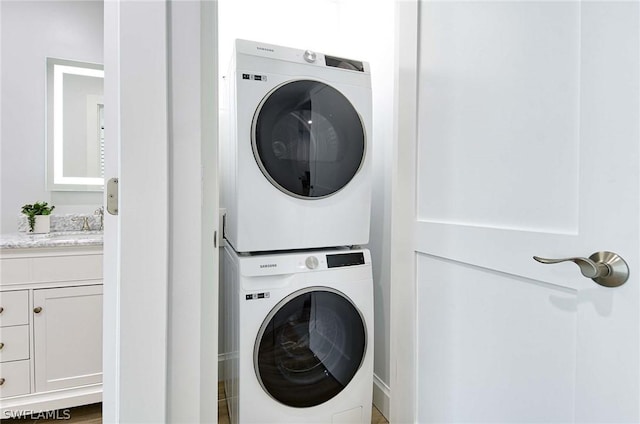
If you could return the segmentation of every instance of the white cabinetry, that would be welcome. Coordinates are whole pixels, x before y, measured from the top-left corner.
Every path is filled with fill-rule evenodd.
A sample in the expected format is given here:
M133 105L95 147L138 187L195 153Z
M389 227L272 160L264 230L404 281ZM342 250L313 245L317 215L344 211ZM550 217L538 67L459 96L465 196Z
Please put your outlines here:
M101 401L102 384L102 249L98 247L65 247L37 249L0 249L0 418L7 418L26 411L40 411L64 408Z
M1 292L0 301L0 396L15 396L30 393L29 334L28 290L24 290Z
M90 286L68 287L33 290L34 310L33 328L34 336L35 390L41 392L102 382L102 285L92 285Z

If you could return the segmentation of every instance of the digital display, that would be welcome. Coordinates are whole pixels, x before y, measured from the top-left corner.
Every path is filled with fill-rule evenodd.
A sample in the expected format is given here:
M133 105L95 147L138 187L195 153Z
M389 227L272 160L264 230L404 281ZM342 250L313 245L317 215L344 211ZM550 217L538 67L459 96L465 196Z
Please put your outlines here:
M340 58L336 57L328 56L325 55L325 60L326 66L352 70L362 72L364 72L364 67L362 62L349 59Z
M327 264L328 268L332 268L348 266L359 265L365 264L364 254L361 251L356 253L334 254L326 256L327 260Z

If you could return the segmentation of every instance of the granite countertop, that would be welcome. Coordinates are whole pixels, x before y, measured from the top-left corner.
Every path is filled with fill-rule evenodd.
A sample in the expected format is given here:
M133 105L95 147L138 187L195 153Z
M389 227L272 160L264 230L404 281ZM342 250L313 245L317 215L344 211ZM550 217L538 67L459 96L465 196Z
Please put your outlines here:
M45 234L31 234L24 232L9 233L0 235L0 249L46 248L69 247L98 246L102 246L103 242L103 231L58 231Z

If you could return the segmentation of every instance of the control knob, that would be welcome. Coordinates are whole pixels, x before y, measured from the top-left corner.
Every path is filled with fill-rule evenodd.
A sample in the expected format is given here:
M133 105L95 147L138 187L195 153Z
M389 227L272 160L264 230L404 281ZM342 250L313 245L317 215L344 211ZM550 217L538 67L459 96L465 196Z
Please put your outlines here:
M318 259L314 256L310 256L306 258L305 263L305 264L307 268L312 270L317 268L319 264L319 263Z
M310 63L312 63L316 61L317 57L316 53L310 50L306 50L304 53L304 60Z

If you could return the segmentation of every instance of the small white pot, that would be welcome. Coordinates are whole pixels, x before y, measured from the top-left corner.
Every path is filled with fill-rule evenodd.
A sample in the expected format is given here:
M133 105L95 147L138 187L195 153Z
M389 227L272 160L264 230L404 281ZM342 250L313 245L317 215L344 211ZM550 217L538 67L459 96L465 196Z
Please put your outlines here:
M36 215L35 218L35 222L34 229L32 233L33 234L38 234L49 233L50 231L50 215Z

